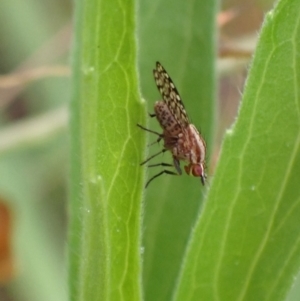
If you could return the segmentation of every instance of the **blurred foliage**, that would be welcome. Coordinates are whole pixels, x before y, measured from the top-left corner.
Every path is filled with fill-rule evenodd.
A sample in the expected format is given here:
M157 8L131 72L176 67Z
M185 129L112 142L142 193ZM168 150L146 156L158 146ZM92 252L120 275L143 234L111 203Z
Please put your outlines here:
M13 269L14 277L0 293L0 300L67 300L65 254L67 217L66 213L68 144L67 131L66 105L69 98L69 72L68 67L71 30L71 3L66 1L30 1L1 1L0 6L1 29L0 64L1 73L0 84L1 107L0 120L2 126L0 133L0 193L11 214L11 227L13 235L11 242L13 246Z

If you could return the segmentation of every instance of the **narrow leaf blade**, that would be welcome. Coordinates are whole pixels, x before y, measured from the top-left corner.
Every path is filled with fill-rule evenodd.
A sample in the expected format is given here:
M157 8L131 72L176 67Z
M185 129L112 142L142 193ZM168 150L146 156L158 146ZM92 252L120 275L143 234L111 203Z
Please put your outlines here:
M218 165L206 205L193 234L174 300L221 300L284 300L294 278L297 274L300 264L300 232L299 228L300 212L299 177L300 163L300 99L299 95L300 61L300 25L299 0L288 1L282 0L266 17L246 86L238 119L232 130L227 133Z

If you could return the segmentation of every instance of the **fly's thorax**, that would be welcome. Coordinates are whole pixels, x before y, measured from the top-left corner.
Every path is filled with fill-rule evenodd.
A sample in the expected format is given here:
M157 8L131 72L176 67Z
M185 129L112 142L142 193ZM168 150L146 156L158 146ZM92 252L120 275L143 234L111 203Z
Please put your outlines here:
M165 143L165 147L171 151L173 156L180 160L184 160L192 164L202 164L205 162L206 148L205 142L198 131L193 124L189 124L188 127L181 131L175 136L171 136L165 129L163 134Z
M206 145L204 140L197 129L196 128L193 124L189 124L189 125L187 129L187 133L189 142L190 152L190 162L194 164L201 163L201 164L205 162L206 150Z
M157 101L154 106L154 109L156 117L160 125L168 135L172 136L176 136L181 132L181 128L174 116L170 111L170 110L167 104L163 101Z

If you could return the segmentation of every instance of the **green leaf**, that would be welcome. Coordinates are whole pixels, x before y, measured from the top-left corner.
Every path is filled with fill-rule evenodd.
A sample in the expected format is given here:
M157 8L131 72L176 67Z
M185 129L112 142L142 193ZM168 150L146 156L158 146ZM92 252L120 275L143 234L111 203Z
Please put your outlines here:
M144 178L143 170L139 165L144 155L145 135L136 126L136 122L145 123L145 110L139 99L136 67L135 12L133 1L118 1L92 0L90 1L77 1L75 20L76 24L73 59L73 88L71 126L72 137L71 144L71 212L69 273L70 293L72 300L128 300L132 301L141 299L141 265L140 258L141 200Z
M149 112L153 112L153 104L161 97L154 82L152 70L155 66L155 62L159 61L165 68L174 82L182 98L191 121L200 129L207 142L209 159L212 148L214 125L214 116L216 109L216 89L215 66L216 49L215 45L216 35L215 20L217 8L217 1L177 1L167 0L155 2L149 1L140 1L139 8L139 51L141 62L140 66L141 82L143 96L147 101ZM190 231L193 226L199 210L205 190L200 182L199 178L193 178L185 174L179 177L164 175L154 180L146 190L144 221L144 258L143 275L145 300L170 300L181 265ZM165 152L164 156L159 156L151 162L172 162L170 154ZM149 155L157 152L162 149L162 144L149 146ZM154 118L150 120L149 128L162 132ZM148 168L148 178L159 172L160 168ZM149 134L149 142L153 142L157 138Z
M300 232L299 228L300 210L299 178L300 162L300 95L299 91L300 77L300 0L283 0L278 2L276 8L266 16L245 89L238 119L232 130L227 133L217 169L203 211L191 237L189 247L178 283L178 288L173 300L276 300L284 300L299 270L300 262Z

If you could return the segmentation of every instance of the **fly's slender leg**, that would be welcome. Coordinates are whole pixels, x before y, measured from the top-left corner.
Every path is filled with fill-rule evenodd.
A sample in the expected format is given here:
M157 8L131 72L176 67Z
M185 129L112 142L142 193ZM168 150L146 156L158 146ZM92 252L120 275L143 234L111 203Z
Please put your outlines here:
M151 182L156 178L162 175L163 174L175 175L182 174L181 170L179 166L179 162L178 160L174 158L174 161L175 167L178 173L168 170L163 170L149 179L145 186L146 189L150 183ZM164 135L157 132L149 129L139 124L137 124L137 126L144 130L154 134L158 136L158 139L154 142L147 146L153 145L151 144L157 143L164 139ZM162 153L166 152L168 150L164 148L165 149L163 149L157 153L151 156L141 163L140 165L143 165L148 162L155 157ZM166 167L171 167L174 165L167 163L156 163L158 164L152 164L147 166L150 167L163 166ZM177 137L171 137L168 139L170 144L171 143L175 143L177 141ZM156 117L156 114L149 114L150 117Z
M162 153L166 152L168 150L166 149L162 149L161 151L151 156L141 163L139 164L142 165L143 165L155 157Z
M177 175L179 174L176 173L168 170L164 170L159 173L155 175L151 178L149 179L145 186L146 189L150 183L151 182L156 178L162 175L162 174Z
M151 143L146 146L148 147L152 146L152 145L160 142L162 138L163 137L159 137L158 139Z
M144 130L154 134L160 137L155 141L152 143L148 145L148 147L156 143L158 143L163 139L163 135L155 131L153 131L142 126L143 125L137 124L137 126ZM152 115L150 114L149 114L150 116Z
M155 134L160 137L161 140L163 138L162 134L161 134L157 132L146 128L139 124L137 124L137 126L144 130L149 132Z
M151 118L156 117L156 114L154 112L153 114L149 113L148 113Z
M176 169L179 175L182 175L182 171L180 167L180 163L178 159L174 157L173 158L173 162Z
M156 163L158 164L152 164L147 166L149 167L153 167L162 166L169 167L173 167L173 165L172 164L164 163Z

